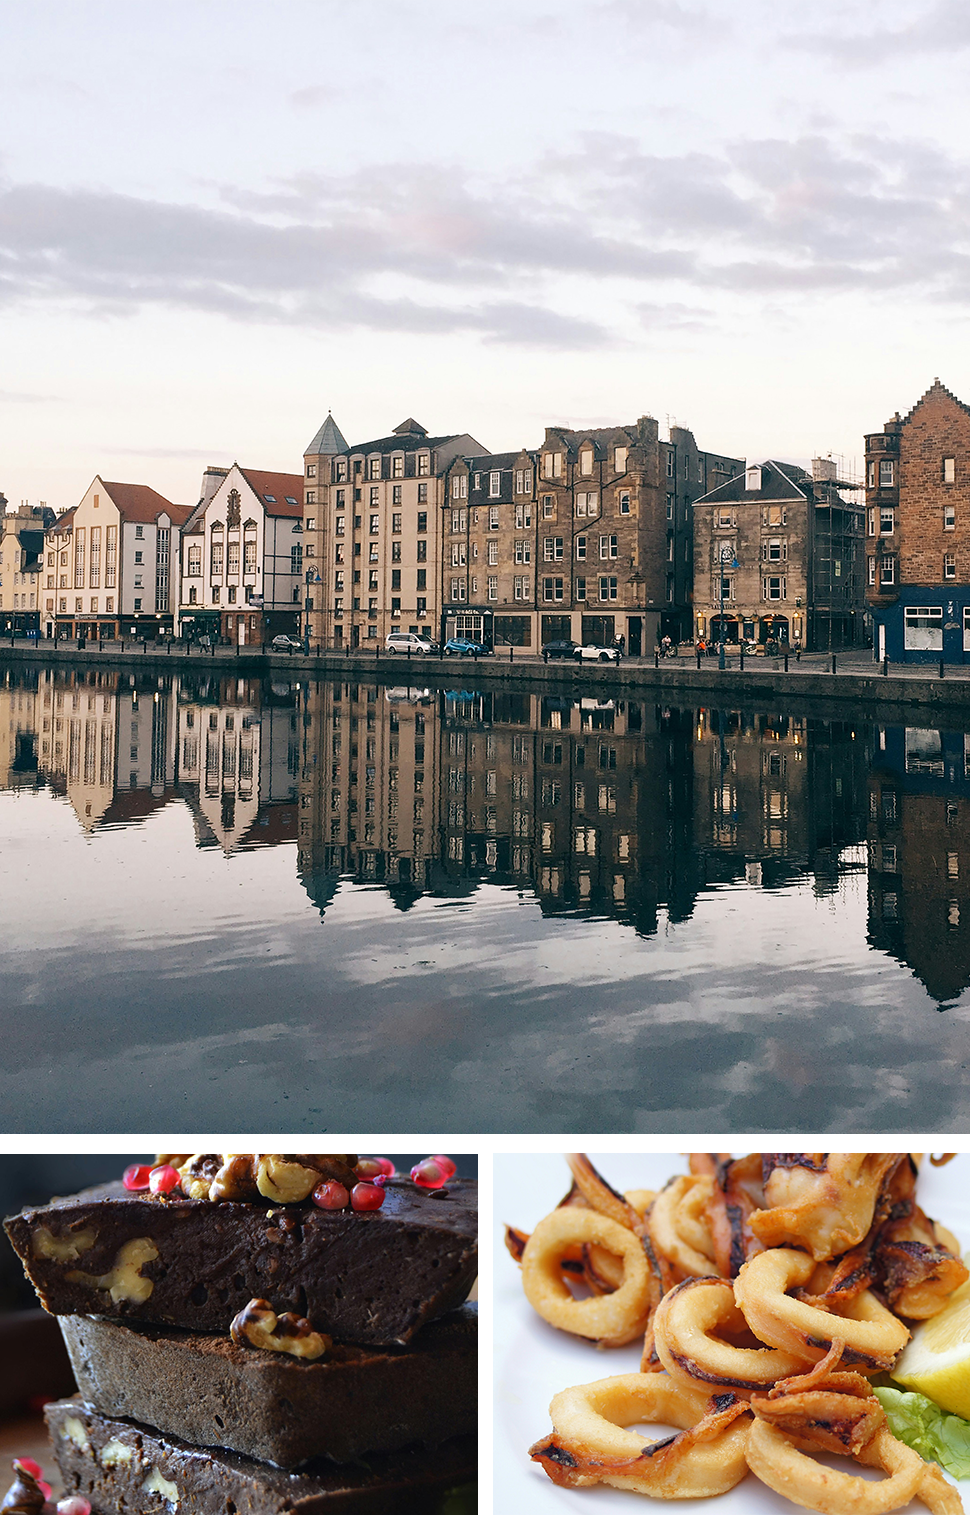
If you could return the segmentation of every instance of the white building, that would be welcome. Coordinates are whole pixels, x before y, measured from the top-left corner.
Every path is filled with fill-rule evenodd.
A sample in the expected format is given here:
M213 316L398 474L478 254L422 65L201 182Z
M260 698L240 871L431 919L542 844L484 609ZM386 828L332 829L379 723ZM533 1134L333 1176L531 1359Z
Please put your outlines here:
M134 636L151 639L172 631L178 596L178 534L192 512L189 507L173 504L146 485L106 482L97 475L79 504L56 521L46 534L42 598L42 626L47 635L103 637Z
M261 644L279 633L298 634L303 587L303 476L244 469L235 463L228 470L208 469L204 477L202 497L182 531L180 621L183 636L206 634L240 645Z

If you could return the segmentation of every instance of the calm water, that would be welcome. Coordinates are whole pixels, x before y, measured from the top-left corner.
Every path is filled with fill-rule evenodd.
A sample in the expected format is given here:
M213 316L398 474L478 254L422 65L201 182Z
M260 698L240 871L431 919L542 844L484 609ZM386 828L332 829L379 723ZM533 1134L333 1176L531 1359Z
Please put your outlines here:
M3 1130L730 1131L966 1131L970 948L970 746L961 733L807 719L796 713L660 708L655 703L245 679L14 668L0 673L0 982L6 1047L0 1078Z

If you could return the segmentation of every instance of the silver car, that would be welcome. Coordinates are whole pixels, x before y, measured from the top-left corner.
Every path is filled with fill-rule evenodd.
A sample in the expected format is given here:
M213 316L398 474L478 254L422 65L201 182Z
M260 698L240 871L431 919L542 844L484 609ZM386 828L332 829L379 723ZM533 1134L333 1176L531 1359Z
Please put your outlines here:
M618 648L614 646L584 645L575 648L573 655L577 660L607 662L620 662L620 653Z
M416 633L391 632L387 636L385 642L385 652L397 654L427 655L436 649L431 640Z

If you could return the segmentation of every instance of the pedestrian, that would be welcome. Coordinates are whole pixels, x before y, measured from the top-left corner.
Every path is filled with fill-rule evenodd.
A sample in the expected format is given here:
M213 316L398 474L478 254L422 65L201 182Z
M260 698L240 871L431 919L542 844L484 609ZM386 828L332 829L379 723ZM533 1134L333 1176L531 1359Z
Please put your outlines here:
M621 633L617 633L614 638L613 644L618 653L622 656L625 648L625 636Z

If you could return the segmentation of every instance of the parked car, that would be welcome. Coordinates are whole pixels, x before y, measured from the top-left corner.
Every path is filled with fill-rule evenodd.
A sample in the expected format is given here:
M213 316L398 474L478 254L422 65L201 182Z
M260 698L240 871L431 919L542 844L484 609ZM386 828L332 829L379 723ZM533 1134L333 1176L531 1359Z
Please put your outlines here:
M466 637L452 637L446 641L444 650L446 654L452 654L462 656L481 656L492 655L492 649L481 642Z
M303 645L300 641L285 634L279 634L272 639L271 646L274 651L291 653L303 651Z
M557 658L571 658L576 654L577 644L570 639L565 640L553 640L543 645L542 654L544 659Z
M385 651L392 654L428 655L437 651L437 644L430 639L416 633L402 632L392 632L387 635L385 642Z
M573 656L578 660L608 662L620 662L620 650L614 646L588 645L576 646Z

